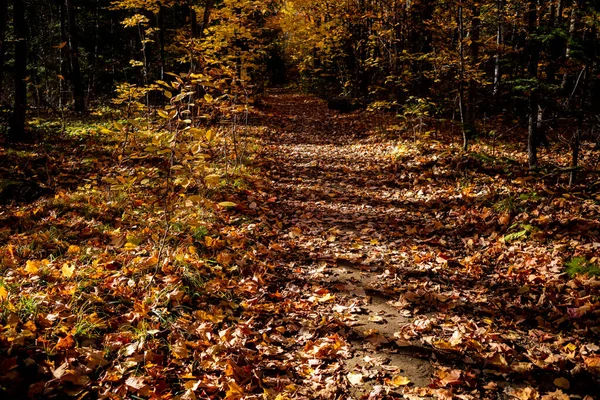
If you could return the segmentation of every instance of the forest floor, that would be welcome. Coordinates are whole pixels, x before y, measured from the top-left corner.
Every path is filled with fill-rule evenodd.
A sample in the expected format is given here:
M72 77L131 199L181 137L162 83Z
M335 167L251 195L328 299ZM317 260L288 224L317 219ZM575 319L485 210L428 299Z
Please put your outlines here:
M14 186L0 189L4 198L17 191L0 209L0 394L6 398L240 398L334 398L547 399L592 398L600 392L599 297L600 202L597 175L582 172L580 185L566 186L564 154L556 149L541 154L546 169L534 175L523 169L526 153L516 144L476 142L467 154L450 137L428 138L410 128L404 132L392 116L378 116L365 112L339 114L314 97L273 89L250 122L246 135L260 146L248 174L217 187L176 186L169 207L162 205L172 187L165 183L163 151L156 145L150 158L145 152L155 140L141 136L129 141L90 129L73 135L53 136L34 144L1 149L0 181ZM591 147L584 147L584 162L593 163Z
M283 92L267 97L268 125L274 129L266 151L268 176L278 199L274 209L287 244L282 266L292 279L304 282L305 290L321 293L320 303L329 305L325 312L340 323L351 350L341 370L350 383L353 397L376 398L381 395L407 397L472 398L563 399L599 393L598 316L600 282L595 278L600 252L600 198L591 186L565 187L563 177L550 173L533 176L523 169L525 152L506 142L497 150L478 142L467 155L460 151L456 142L419 137L411 132L400 133L388 116L379 119L368 113L339 114L314 97ZM543 162L559 167L561 160L546 152ZM572 272L582 265L581 275Z

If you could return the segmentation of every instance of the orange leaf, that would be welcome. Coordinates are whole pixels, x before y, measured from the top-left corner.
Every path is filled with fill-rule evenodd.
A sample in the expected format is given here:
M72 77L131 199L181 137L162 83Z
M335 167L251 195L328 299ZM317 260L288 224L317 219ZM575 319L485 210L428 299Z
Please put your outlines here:
M75 342L71 334L67 336L59 339L55 347L56 350L63 350L72 348L75 344Z

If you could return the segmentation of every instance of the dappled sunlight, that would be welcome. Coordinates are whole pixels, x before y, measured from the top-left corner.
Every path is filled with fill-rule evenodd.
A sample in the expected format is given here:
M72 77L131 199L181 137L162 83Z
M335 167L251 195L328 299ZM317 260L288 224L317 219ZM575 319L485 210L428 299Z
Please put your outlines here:
M421 382L426 379L462 379L467 373L476 380L490 381L508 372L535 386L544 387L562 373L546 369L530 376L529 372L548 362L547 354L554 351L556 362L574 363L562 350L562 335L576 335L581 346L592 345L594 332L581 329L593 321L590 302L578 302L580 315L573 319L573 306L556 306L553 299L568 300L580 290L591 295L596 281L581 279L572 287L565 286L561 278L564 255L560 250L570 245L567 237L576 233L566 225L547 226L550 221L567 217L569 197L558 199L543 180L534 181L519 167L524 155L499 142L493 149L494 157L486 146L473 146L472 153L460 153L439 144L378 135L375 140L356 131L368 114L339 115L325 108L323 103L307 100L302 96L277 93L269 96L268 105L280 134L269 136L268 176L277 195L274 218L284 224L281 236L291 274L335 297L331 312L352 329L348 337L355 352L366 351L373 357L386 357L398 351L432 361L436 370L406 367L408 378ZM590 217L581 237L583 248L594 246L595 225ZM590 384L585 374L571 380L574 387ZM421 365L410 357L403 360L404 365ZM493 371L481 375L479 367ZM590 205L597 216L600 208Z

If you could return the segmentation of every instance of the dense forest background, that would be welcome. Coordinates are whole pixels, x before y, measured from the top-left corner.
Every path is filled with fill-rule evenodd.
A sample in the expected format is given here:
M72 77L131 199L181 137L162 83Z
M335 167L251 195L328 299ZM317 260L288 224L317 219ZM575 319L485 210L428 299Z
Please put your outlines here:
M5 120L14 103L13 137L22 137L24 101L33 109L56 112L71 109L80 112L119 96L123 100L134 91L136 100L145 96L145 106L160 105L157 80L165 80L165 73L206 73L222 77L228 86L244 86L246 93L262 91L266 85L294 81L326 97L346 96L357 105L370 103L371 109L391 110L405 117L419 115L458 126L466 149L471 139L494 132L496 122L508 129L514 123L528 127L529 166L537 167L537 147L548 144L548 135L559 133L560 140L569 142L572 155L571 167L577 168L582 138L598 141L597 118L598 3L591 1L471 1L439 3L435 1L267 1L90 1L32 1L2 3L0 63ZM566 133L562 128L575 126Z

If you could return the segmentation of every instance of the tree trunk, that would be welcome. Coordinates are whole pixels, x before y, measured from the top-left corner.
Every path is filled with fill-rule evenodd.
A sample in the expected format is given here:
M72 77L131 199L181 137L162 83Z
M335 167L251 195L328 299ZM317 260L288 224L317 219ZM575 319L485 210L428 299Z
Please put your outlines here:
M193 38L197 38L198 36L198 31L197 14L194 8L193 7L193 0L188 0L187 8L189 13L191 37Z
M0 0L0 102L1 100L1 95L3 92L3 84L4 64L5 42L5 36L7 23L8 11L8 0Z
M479 70L479 51L480 29L481 25L480 12L479 8L477 4L473 4L471 10L472 14L471 23L471 32L470 30L471 42L470 51L471 55L470 66L472 71L476 71ZM469 135L472 136L475 132L476 111L477 95L477 80L470 76L469 83L467 113L467 129L469 129Z
M67 45L68 41L67 31L66 14L64 1L59 0L58 4L60 19L60 40L61 40L59 60L59 108L62 110L66 103L65 89L66 83L65 77L70 75L67 64L68 56L68 49Z
M559 27L562 22L563 4L563 0L557 0L556 12L554 22L554 27Z
M65 0L65 7L68 24L68 38L70 66L71 71L70 78L73 89L74 105L75 112L81 112L85 111L84 92L84 87L81 75L78 50L78 34L77 30L75 9L73 4L73 0Z
M573 0L572 4L570 20L569 27L569 37L565 51L565 61L566 65L565 72L563 75L561 85L561 89L566 92L568 84L568 79L569 75L568 73L569 61L571 57L572 47L572 43L574 38L579 15L578 11L578 7L580 0Z
M159 75L161 80L164 80L165 68L165 47L164 42L165 44L164 29L164 8L161 2L157 16L157 26L159 30L158 34L159 50L160 73ZM193 34L193 25L192 27L192 36ZM190 9L193 10L191 7L190 5Z
M539 44L538 39L534 36L537 24L537 2L534 0L529 0L527 13L528 35L526 45L526 49L528 61L528 73L531 84L528 108L529 115L528 128L528 163L530 169L536 169L538 163L537 156L538 138L537 129L538 109L539 103L538 78Z
M574 133L570 143L572 155L571 164L571 169L569 177L569 186L571 186L576 182L580 148L581 140L583 125L583 110L578 110L577 127Z
M203 16L203 19L201 28L200 37L204 37L205 35L205 30L207 29L210 22L210 14L212 10L212 8L214 4L214 0L206 0L205 5Z
M504 0L497 0L497 17L496 46L497 46L494 63L494 73L493 92L494 98L497 98L499 92L501 80L500 56L501 54L501 46L503 42L503 24L504 4Z
M435 8L434 0L423 0L420 6L421 7L420 14L421 20L419 25L422 30L420 38L417 38L416 42L417 46L416 53L423 53L424 59L419 64L417 74L417 92L419 96L424 98L429 97L431 93L432 79L427 76L425 72L430 71L432 68L431 62L426 57L433 52L433 32L429 25L433 19Z
M569 186L573 185L576 182L579 157L583 127L585 106L588 89L588 79L589 75L587 66L584 66L578 80L582 80L581 85L581 94L579 98L579 107L577 111L577 128L574 133L570 144L572 153L571 170L569 180ZM582 73L584 77L581 77ZM573 90L577 90L577 86L576 88Z
M15 41L15 48L14 79L15 85L14 108L10 125L10 139L14 141L25 141L31 139L30 133L25 129L25 125L27 102L27 85L26 81L27 75L27 46L26 35L27 33L25 15L25 3L21 0L14 0L13 5L13 25Z
M458 4L458 30L459 38L458 37L459 54L459 111L461 122L463 141L463 151L468 150L469 140L469 130L467 126L466 113L464 94L465 69L464 66L464 33L463 12L463 8L462 4Z

